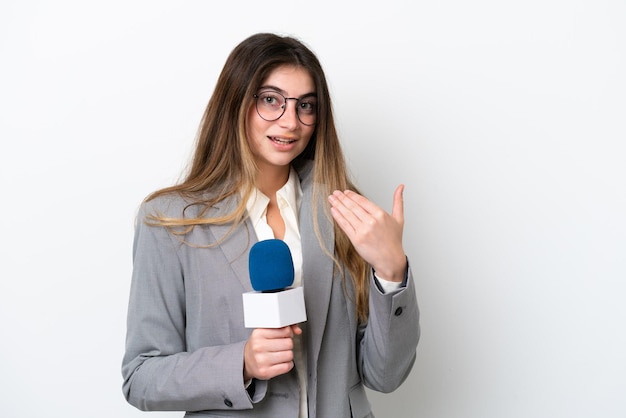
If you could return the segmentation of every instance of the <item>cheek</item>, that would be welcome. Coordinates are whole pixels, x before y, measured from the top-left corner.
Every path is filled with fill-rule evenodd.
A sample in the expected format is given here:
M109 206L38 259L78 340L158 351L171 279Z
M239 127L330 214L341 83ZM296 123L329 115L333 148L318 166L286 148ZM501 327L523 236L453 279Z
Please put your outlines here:
M308 128L307 126L307 130L303 133L306 138L308 139L306 141L307 145L311 142L313 134L315 130L314 127Z
M259 140L259 138L263 136L266 129L266 122L260 119L256 113L256 111L253 106L247 114L246 123L246 134L248 143L253 146L254 142Z

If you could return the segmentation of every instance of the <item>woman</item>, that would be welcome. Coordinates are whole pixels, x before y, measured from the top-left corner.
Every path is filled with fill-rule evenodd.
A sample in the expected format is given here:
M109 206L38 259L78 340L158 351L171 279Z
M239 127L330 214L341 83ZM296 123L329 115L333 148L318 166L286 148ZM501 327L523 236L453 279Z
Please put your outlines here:
M123 362L124 393L128 401L141 410L182 410L189 416L320 417L373 417L363 385L382 392L393 391L403 382L413 366L419 333L418 312L413 281L402 246L403 214L402 185L395 191L390 215L359 194L349 179L334 124L327 84L320 63L312 52L296 39L269 34L256 34L241 42L229 55L201 123L195 153L187 176L180 184L152 193L142 205L138 217L133 252L133 274L129 306L126 351ZM242 293L251 290L248 271L248 253L254 242L271 238L283 239L288 245L294 258L295 284L304 287L307 322L278 329L246 329L243 320Z

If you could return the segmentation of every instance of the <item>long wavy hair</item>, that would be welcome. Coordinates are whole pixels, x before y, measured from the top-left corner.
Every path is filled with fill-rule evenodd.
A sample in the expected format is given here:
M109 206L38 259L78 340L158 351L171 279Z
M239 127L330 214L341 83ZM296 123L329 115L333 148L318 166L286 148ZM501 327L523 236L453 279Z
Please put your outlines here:
M163 217L157 213L145 220L151 224L167 227L175 234L184 235L197 225L210 224L230 224L232 230L246 220L246 201L254 188L257 168L247 140L246 125L246 116L254 101L253 96L271 72L279 66L288 65L306 69L313 79L317 95L318 111L315 128L307 147L294 161L313 160L314 204L314 217L315 233L321 244L317 209L321 202L325 215L332 220L326 198L333 190L357 190L350 180L334 122L331 101L326 79L320 63L314 53L298 39L267 33L261 33L250 36L234 48L227 59L205 111L197 134L194 155L184 178L176 185L159 190L147 197L146 202L164 194L178 193L192 202L188 206L200 206L199 216L185 218L184 211L180 218ZM367 264L357 252L343 231L333 221L335 236L334 249L324 249L333 260L345 283L346 277L342 265L349 271L355 290L355 304L359 321L365 322L368 316L369 276ZM243 196L233 212L221 218L213 218L204 216L209 208L217 202L237 194Z

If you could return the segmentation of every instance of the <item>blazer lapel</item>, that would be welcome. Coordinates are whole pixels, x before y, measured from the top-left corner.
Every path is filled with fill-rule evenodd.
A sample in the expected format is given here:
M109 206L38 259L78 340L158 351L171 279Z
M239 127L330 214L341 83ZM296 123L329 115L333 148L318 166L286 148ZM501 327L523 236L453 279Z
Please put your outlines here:
M237 227L231 231L232 225L228 224L222 225L210 225L209 228L213 236L214 240L219 240L228 234L228 236L219 246L246 292L252 290L249 275L249 250L252 245L258 241L256 234L252 225L247 218L243 225ZM233 212L238 202L238 198L232 197L219 203L212 208L208 215L217 217L228 214Z
M299 218L302 242L303 262L303 287L308 321L305 325L306 331L308 365L316 365L326 324L332 286L334 265L321 246L315 233L313 219L313 184L310 169L299 173L303 192L303 196L299 211ZM334 239L333 224L324 216L322 202L319 202L318 211L318 223L324 247L333 254L334 249Z

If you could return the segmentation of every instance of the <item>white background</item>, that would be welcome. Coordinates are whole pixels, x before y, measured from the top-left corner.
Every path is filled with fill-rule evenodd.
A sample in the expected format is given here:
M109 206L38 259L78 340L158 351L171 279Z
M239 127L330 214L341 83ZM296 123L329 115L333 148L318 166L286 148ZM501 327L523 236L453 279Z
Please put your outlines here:
M134 214L144 195L176 181L188 159L200 117L228 53L240 41L259 30L299 36L318 54L329 79L342 141L357 183L367 195L389 210L394 186L405 182L406 217L405 244L417 282L423 332L415 367L405 384L393 394L370 396L378 417L474 418L557 417L626 417L626 2L617 0L441 1L328 2L106 1L3 1L0 5L0 175L2 249L0 267L0 416L131 417L182 416L178 413L141 413L125 403L120 390Z

